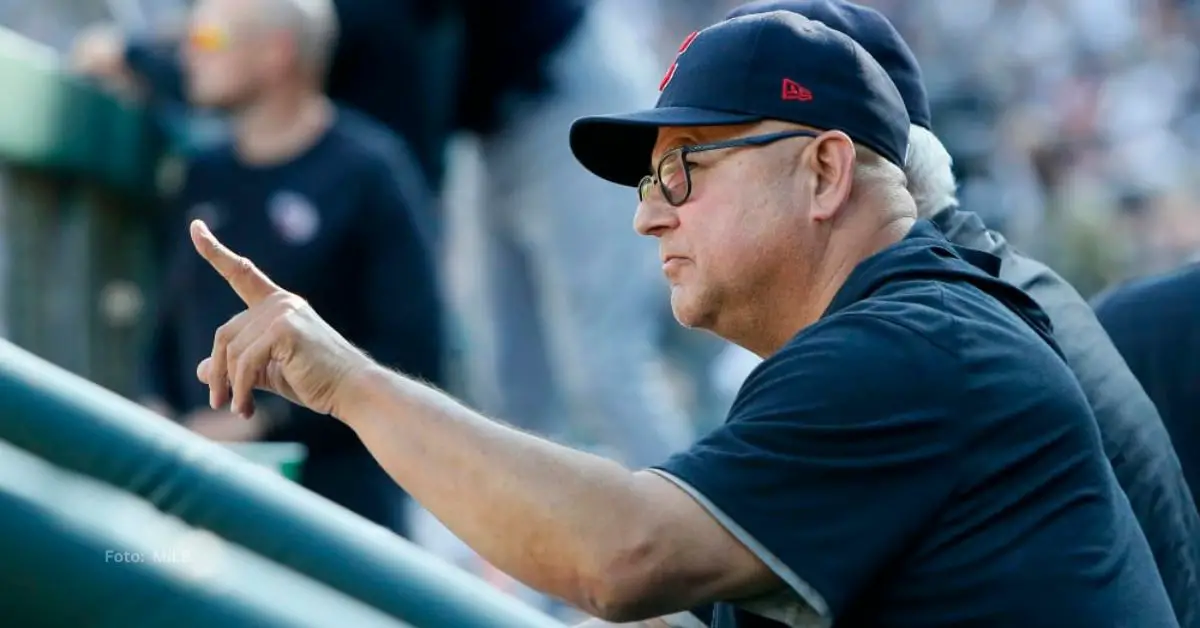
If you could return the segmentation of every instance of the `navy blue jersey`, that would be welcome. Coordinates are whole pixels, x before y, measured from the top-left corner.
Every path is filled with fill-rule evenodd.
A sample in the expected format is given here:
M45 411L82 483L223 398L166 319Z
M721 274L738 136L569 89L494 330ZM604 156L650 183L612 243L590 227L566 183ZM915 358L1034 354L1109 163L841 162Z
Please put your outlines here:
M906 239L858 265L821 319L764 362L747 379L724 426L655 470L685 489L780 577L787 589L762 599L718 604L702 613L711 627L819 626L920 628L985 626L1070 627L1177 625L1145 539L1105 457L1088 403L1052 338L1046 316L1025 293L996 279L998 259L985 253L952 247L932 225L922 220Z

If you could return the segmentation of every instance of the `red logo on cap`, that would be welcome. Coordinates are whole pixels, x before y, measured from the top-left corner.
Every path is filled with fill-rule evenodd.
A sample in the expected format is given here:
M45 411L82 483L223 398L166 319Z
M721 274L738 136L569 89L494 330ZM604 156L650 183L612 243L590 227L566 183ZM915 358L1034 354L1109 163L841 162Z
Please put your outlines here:
M694 31L687 36L682 43L673 62L667 70L660 83L659 88L660 92L664 90L670 82L674 75L677 68L677 63L679 58L691 45L698 35L699 31Z
M782 82L782 100L787 101L810 102L813 98L812 92L798 83L785 77Z

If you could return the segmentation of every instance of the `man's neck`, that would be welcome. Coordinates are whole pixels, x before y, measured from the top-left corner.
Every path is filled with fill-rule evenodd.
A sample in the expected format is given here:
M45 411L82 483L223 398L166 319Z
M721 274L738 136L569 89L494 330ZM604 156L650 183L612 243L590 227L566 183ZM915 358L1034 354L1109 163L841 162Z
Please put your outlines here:
M819 263L811 274L811 279L796 285L794 289L784 289L777 292L777 302L761 308L763 316L750 327L755 331L736 343L765 359L779 350L801 331L819 320L827 310L840 290L859 263L903 239L916 221L913 217L900 216L885 222L872 225L856 233L848 231L834 236L828 243Z
M234 137L235 149L240 160L247 164L263 166L291 161L312 147L328 129L334 117L334 108L327 98L318 93L304 92L300 93L286 93L261 100L238 112L234 120Z

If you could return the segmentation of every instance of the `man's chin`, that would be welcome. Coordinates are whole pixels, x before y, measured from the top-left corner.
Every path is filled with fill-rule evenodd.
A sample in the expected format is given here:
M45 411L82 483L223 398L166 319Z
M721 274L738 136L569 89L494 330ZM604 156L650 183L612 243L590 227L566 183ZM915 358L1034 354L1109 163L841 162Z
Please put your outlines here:
M705 324L708 318L705 314L705 310L699 301L687 293L685 288L678 286L671 286L671 305L673 314L677 322L684 327L694 329L702 329L707 328Z

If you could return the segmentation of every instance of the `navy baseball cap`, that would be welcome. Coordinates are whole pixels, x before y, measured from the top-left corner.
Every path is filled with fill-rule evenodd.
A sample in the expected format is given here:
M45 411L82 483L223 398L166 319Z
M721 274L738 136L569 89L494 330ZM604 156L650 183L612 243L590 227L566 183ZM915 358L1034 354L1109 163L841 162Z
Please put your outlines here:
M736 125L771 119L796 123L823 130L838 130L902 168L908 148L909 119L900 93L877 61L847 35L795 13L779 11L729 19L688 36L660 86L661 93L655 108L635 113L584 117L572 123L569 142L577 161L597 176L618 184L634 187L648 171L659 127Z
M931 113L919 63L912 51L890 21L875 9L840 0L756 0L734 9L726 18L731 18L780 10L792 12L820 22L851 37L878 61L897 87L905 103L911 123L931 130Z

